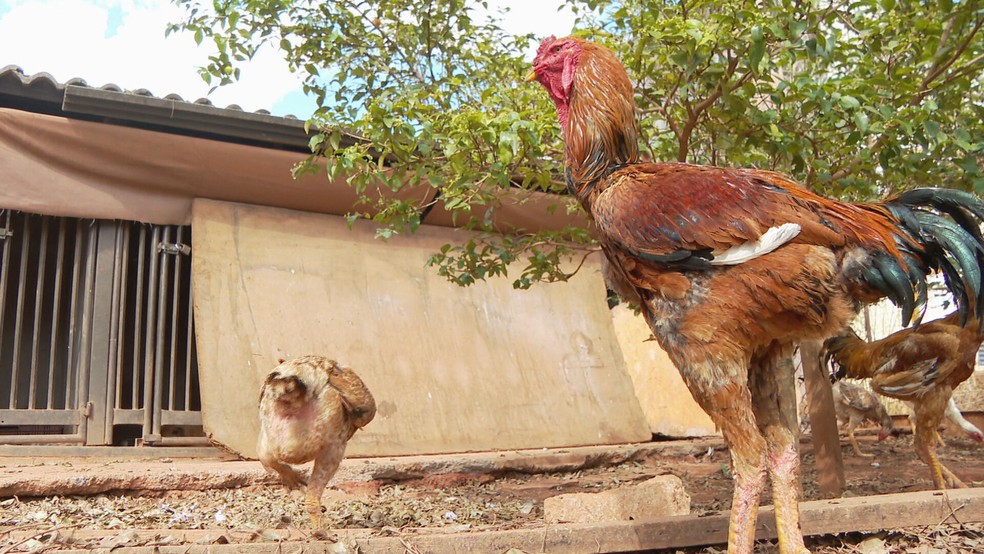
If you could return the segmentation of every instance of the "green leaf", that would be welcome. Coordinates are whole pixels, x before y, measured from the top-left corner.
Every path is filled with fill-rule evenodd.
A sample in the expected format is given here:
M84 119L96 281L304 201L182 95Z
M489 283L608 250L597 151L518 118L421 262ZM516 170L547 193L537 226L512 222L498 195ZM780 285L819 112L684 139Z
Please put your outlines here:
M861 104L859 100L853 96L848 95L844 95L839 98L839 102L841 106L847 109L853 110L859 108Z

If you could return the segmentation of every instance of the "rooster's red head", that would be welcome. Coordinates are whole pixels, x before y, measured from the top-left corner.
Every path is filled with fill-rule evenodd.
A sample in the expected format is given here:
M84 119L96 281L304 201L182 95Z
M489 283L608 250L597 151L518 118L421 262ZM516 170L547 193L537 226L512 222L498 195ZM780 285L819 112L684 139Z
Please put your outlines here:
M552 36L543 40L533 61L533 67L527 77L528 81L535 80L542 84L558 107L569 104L576 66L583 50L583 41L574 37L556 38Z
M603 45L575 37L549 37L541 42L526 81L537 81L542 85L554 102L564 139L568 187L584 202L588 201L585 193L593 188L593 183L613 167L638 162L638 125L632 85L628 74L616 55Z

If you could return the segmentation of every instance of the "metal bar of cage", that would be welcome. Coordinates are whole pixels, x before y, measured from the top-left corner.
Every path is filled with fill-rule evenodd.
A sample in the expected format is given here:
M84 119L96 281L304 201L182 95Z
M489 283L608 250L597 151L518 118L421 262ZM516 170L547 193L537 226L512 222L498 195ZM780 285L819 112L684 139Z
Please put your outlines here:
M179 252L173 254L174 260L172 275L173 286L171 290L171 312L168 341L170 348L168 363L168 374L169 378L168 389L168 399L166 405L162 405L162 409L172 410L175 408L176 384L177 379L176 370L177 344L176 339L178 334L177 317L179 308L181 269L183 259ZM174 240L175 244L181 244L181 229L177 229L176 236Z
M41 218L41 232L38 244L39 249L37 261L37 275L35 280L34 313L32 320L30 372L28 395L28 409L38 409L36 398L38 376L39 352L40 344L39 337L42 318L42 305L44 296L45 270L47 259L47 241L49 229L49 218Z
M22 327L21 323L23 318L25 292L30 240L30 230L28 225L24 225L22 236L21 253L17 289L13 319L14 327L11 364L14 369L11 373L11 380L9 409L16 409L19 389L19 373L15 370L19 367L22 335Z
M147 309L144 315L145 327L145 347L143 363L144 371L144 415L142 440L146 443L153 443L158 437L153 437L154 411L150 408L154 405L155 395L155 351L151 347L154 343L153 339L156 334L157 300L159 289L153 286L156 280L160 259L155 250L149 251L150 261L146 282L148 291L146 304ZM155 246L160 240L160 228L155 227L151 233L150 244Z
M65 408L77 408L82 405L82 401L79 397L80 393L81 372L77 364L73 363L79 348L77 343L80 339L79 327L79 291L82 282L83 270L82 264L83 258L83 247L84 225L80 219L75 225L75 242L73 252L72 275L72 282L71 286L66 360L67 370L66 380L65 403Z
M149 225L136 222L81 220L0 210L0 376L8 372L3 367L11 365L10 377L0 378L0 444L98 444L207 445L207 440L200 435L201 417L198 392L190 266L184 258L190 255L189 227ZM136 442L118 442L119 426L137 426ZM164 436L173 425L175 436Z
M105 417L107 423L104 428L104 438L105 444L113 444L114 440L113 416L118 396L119 379L118 370L120 323L120 306L123 301L122 295L124 274L122 268L124 261L122 246L124 233L126 228L117 222L113 224L112 234L113 238L111 274L109 318L108 351L105 361L107 365L106 374L107 382L106 386Z
M84 292L82 300L81 319L71 328L80 330L78 342L78 384L76 392L76 405L82 409L85 417L79 427L79 433L83 438L87 436L88 419L91 415L91 404L88 399L89 383L89 371L91 344L90 337L92 333L93 309L95 293L94 288L87 285L93 282L96 270L96 241L94 237L94 222L89 222L86 232L88 236L84 257L85 263L85 275L82 281L87 284L82 288Z
M131 367L134 383L131 396L131 405L146 410L147 404L143 402L142 388L141 384L146 382L142 369L141 358L143 352L144 344L140 341L141 331L145 325L143 318L144 306L143 302L145 291L144 280L147 254L146 242L147 234L147 227L142 225L138 227L138 237L136 242L137 252L135 290L132 343L134 347Z
M65 218L60 218L58 224L58 232L55 259L57 260L53 284L51 328L48 355L49 364L55 364L58 356L59 323L61 312L61 294L64 264L59 262L64 259L66 236L66 222ZM50 408L56 405L54 393L56 380L52 374L48 381L46 400L46 405ZM67 379L63 385L68 386Z
M164 369L163 371L164 342L161 338L161 331L165 326L165 321L167 302L167 296L165 292L166 276L170 263L170 256L163 255L160 264L158 276L158 298L156 327L157 331L157 339L155 347L154 376L154 416L150 434L153 439L158 440L162 437L161 407L163 398ZM161 242L166 243L170 237L170 228L165 228ZM159 246L156 250L156 256L161 256L162 251Z
M194 310L190 272L189 267L188 291L186 309L187 313L185 326L186 330L185 335L186 339L185 350L186 354L185 361L185 387L184 410L192 410L192 374L193 370L192 363L194 359L195 348L194 337L194 320L193 318ZM197 369L197 363L194 368Z
M115 365L114 369L115 389L112 405L114 412L114 422L116 411L124 408L122 401L124 397L124 378L126 373L123 343L120 339L121 330L125 322L127 303L127 279L129 263L128 251L130 235L130 227L125 225L119 230L116 257L118 264L118 284L117 289L118 295L114 300L117 304L113 312L116 322L116 330L113 334L116 347L111 348L111 355ZM131 391L136 388L131 386Z
M4 326L6 309L8 277L10 272L10 258L12 238L10 223L10 219L11 215L9 210L0 210L0 215L3 219L2 235L0 238L0 257L2 257L2 263L0 263L0 338L4 337ZM8 403L12 402L13 396L11 393L11 399ZM11 371L11 378L13 378L13 371Z

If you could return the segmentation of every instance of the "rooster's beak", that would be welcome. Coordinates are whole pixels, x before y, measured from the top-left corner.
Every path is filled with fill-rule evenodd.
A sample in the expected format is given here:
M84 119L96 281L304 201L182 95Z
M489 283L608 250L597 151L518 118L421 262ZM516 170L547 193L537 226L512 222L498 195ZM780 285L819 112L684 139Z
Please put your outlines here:
M526 75L525 80L527 82L531 82L536 80L537 76L536 71L532 70Z

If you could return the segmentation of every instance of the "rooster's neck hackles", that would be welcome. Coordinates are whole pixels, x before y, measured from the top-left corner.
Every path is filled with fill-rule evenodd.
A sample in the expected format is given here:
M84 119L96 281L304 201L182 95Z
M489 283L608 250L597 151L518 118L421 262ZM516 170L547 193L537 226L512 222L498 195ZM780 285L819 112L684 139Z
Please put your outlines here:
M596 192L605 177L621 167L639 161L638 130L632 84L624 68L611 51L592 43L581 43L582 50L575 66L568 104L564 106L567 116L562 126L566 148L565 153L566 175L568 187L586 207L590 202L591 193Z

